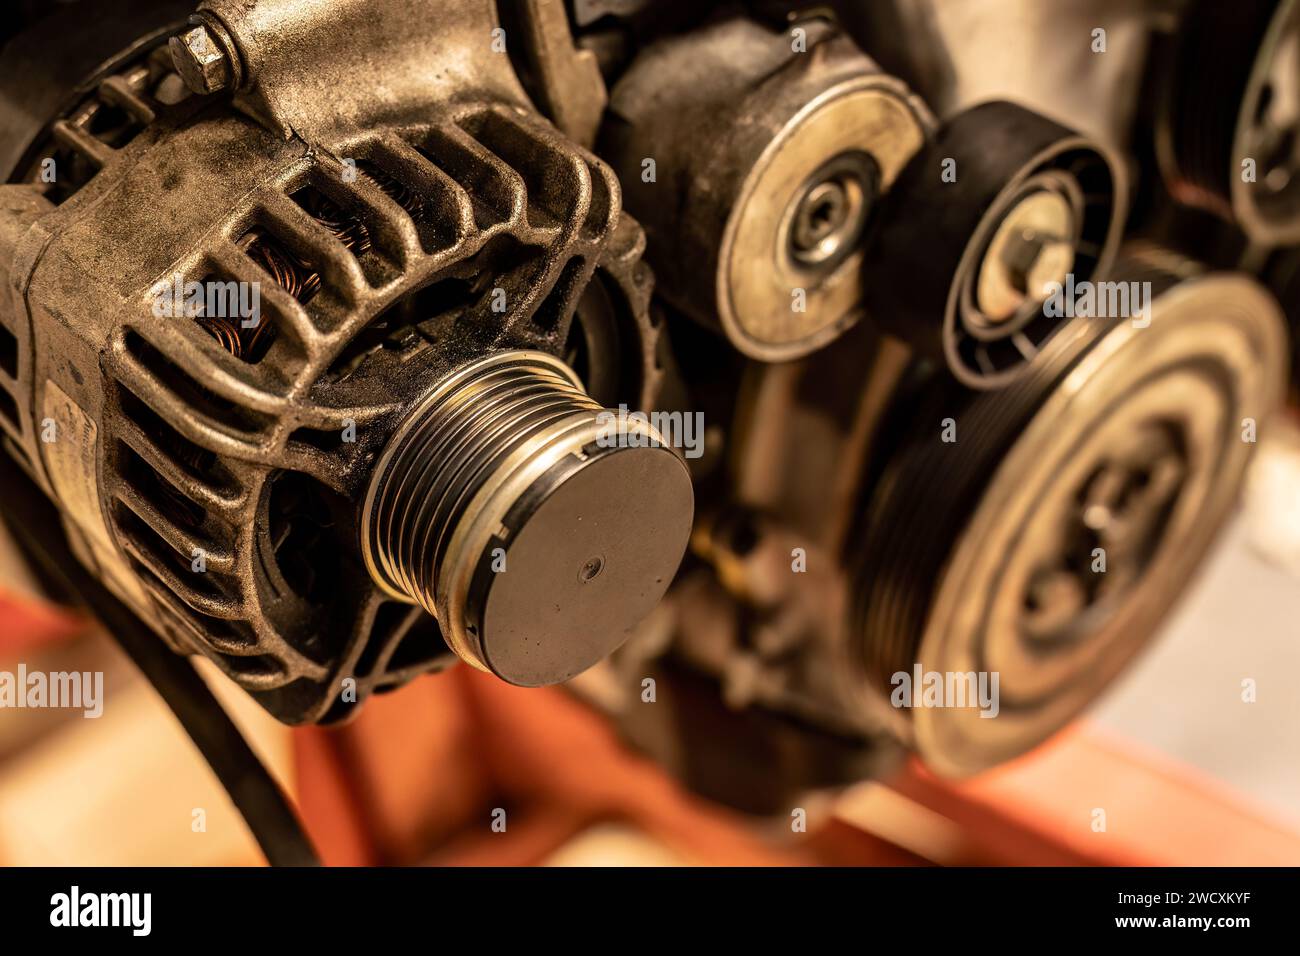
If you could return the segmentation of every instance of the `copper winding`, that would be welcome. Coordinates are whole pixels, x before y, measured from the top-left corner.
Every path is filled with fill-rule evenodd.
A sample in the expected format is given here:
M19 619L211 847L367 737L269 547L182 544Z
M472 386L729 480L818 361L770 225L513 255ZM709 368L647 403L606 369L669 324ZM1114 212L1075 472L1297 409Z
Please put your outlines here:
M322 284L320 272L309 262L289 251L270 236L255 232L249 234L244 245L245 252L266 271L277 285L302 304L308 302L320 291ZM318 193L313 193L304 209L328 230L354 255L364 254L372 248L369 229L357 216L350 215ZM247 362L257 358L257 346L265 336L270 323L260 322L254 328L244 328L237 318L200 315L196 320L228 353ZM418 206L418 199L412 198L409 202Z
M409 215L411 219L418 222L425 217L426 207L424 197L409 185L393 177L379 167L369 166L363 171L365 175L373 181Z
M315 219L332 232L341 243L355 255L360 255L370 250L371 244L369 230L360 219L347 213L325 197L318 193L313 193L309 203L308 211Z

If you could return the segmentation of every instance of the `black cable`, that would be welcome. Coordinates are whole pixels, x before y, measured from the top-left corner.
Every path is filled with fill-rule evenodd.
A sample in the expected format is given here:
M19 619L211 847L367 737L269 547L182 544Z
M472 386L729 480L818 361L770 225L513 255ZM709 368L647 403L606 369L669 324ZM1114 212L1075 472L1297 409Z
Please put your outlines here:
M272 866L319 866L319 859L290 802L190 662L170 650L139 618L81 566L68 545L57 510L6 452L0 451L0 500L5 501L5 516L22 515L21 521L6 517L6 524L40 568L67 593L78 595L165 701L223 785Z

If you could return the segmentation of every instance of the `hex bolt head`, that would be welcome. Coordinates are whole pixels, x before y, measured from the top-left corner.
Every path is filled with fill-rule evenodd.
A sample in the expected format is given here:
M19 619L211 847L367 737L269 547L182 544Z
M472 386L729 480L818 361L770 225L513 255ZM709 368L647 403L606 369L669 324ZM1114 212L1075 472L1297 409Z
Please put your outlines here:
M1074 213L1067 198L1054 192L1039 190L1028 195L1006 213L990 240L977 277L976 302L989 323L996 324L1013 319L1027 303L1036 303L1046 297L1050 283L1064 282L1075 261L1075 248L1072 240Z
M207 26L198 25L169 40L169 47L174 65L187 86L193 93L206 95L218 92L228 87L232 77L232 68L228 55Z
M1069 240L1059 236L1043 234L1030 229L1010 237L1003 251L1003 263L1013 286L1020 292L1039 299L1050 282L1063 280L1073 263L1075 250Z

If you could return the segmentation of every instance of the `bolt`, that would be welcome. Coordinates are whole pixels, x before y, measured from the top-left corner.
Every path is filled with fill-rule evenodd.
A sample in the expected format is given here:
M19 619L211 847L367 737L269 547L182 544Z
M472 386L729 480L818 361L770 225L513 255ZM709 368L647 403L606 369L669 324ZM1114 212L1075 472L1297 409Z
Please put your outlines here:
M1082 522L1085 527L1100 535L1106 534L1120 517L1124 509L1128 491L1133 481L1133 475L1127 467L1119 463L1107 462L1095 474L1088 483L1083 494Z
M1082 520L1085 526L1100 535L1119 540L1126 530L1151 528L1176 495L1186 476L1186 461L1175 448L1154 443L1155 449L1144 449L1144 454L1132 460L1106 463L1088 483L1083 494Z
M1049 285L1062 279L1073 263L1073 249L1069 241L1063 237L1043 234L1030 228L1010 237L1003 251L1002 260L1012 284L1018 291L1036 300L1046 294Z
M992 238L977 277L976 299L987 322L994 325L1010 320L1020 314L1026 303L1035 303L1048 296L1052 282L1063 282L1074 263L1074 247L1069 238L1074 214L1066 198L1054 192L1038 191L1024 198L1006 214Z
M825 274L836 268L851 254L862 234L877 187L878 174L873 160L846 153L825 164L793 195L784 215L785 228L784 244L795 265Z
M189 89L194 93L204 95L219 92L231 84L233 72L229 56L208 27L204 25L198 25L170 39L169 46L174 65Z
M796 248L801 252L810 253L829 236L842 227L848 214L849 200L843 185L836 181L826 181L817 184L805 194L796 212L793 238Z

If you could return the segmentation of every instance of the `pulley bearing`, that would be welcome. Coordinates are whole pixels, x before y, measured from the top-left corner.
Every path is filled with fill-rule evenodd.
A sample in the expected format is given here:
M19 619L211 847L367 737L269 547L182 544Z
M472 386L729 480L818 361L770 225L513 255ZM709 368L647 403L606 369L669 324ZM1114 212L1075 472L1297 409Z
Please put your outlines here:
M584 393L576 375L562 361L540 352L510 350L467 363L439 380L397 428L375 468L361 514L364 559L376 583L395 599L419 604L438 619L448 643L464 661L517 685L536 686L567 680L613 651L663 595L684 552L693 518L693 490L685 464L659 432L640 418L606 413Z
M1069 320L1073 310L1047 308L1047 300L1073 283L1082 284L1104 273L1120 234L1125 189L1119 168L1097 144L1035 113L1008 102L989 102L958 114L912 159L878 209L867 240L865 288L869 315L876 324L935 357L942 357L956 378L971 389L1004 387L1031 364L1051 336Z
M626 206L646 227L659 292L690 317L720 329L741 353L764 362L794 359L826 345L859 320L862 313L862 237L877 202L924 140L933 119L900 80L883 73L847 39L824 23L808 23L808 54L792 53L790 37L737 17L655 45L645 51L614 89L603 151L621 175Z

